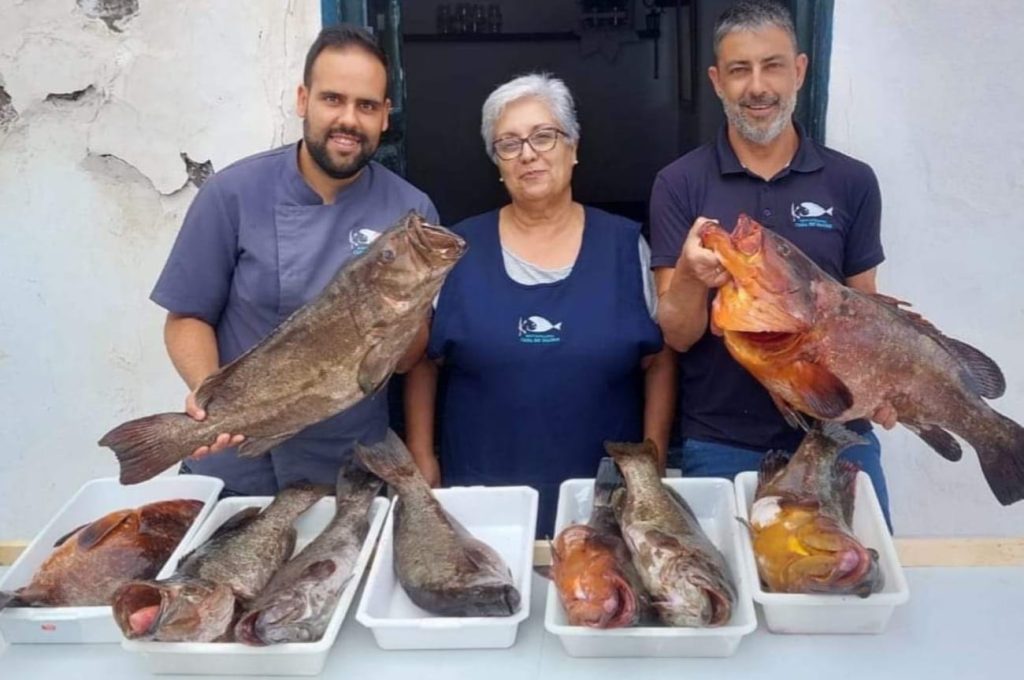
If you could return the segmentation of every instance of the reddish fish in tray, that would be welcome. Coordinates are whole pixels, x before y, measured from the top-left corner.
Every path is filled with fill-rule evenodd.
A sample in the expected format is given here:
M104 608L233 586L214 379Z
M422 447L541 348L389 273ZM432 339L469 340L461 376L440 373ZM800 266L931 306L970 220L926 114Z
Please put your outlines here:
M616 628L636 625L646 618L653 618L648 595L631 561L631 557L621 535L612 505L612 494L624 484L612 458L603 458L594 483L594 505L587 524L572 524L563 529L552 544L552 566L550 572L570 624L602 629Z
M763 460L754 501L750 514L750 528L759 574L768 589L775 592L800 593L854 594L864 597L883 588L883 579L877 552L862 545L851 529L855 497L856 464L837 458L842 450L864 442L862 438L835 422L815 427L805 438L792 458L777 452L768 453Z
M203 506L202 501L179 499L151 503L135 509L118 510L77 529L58 541L55 549L37 571L29 584L10 593L0 592L0 606L26 606L49 607L72 606L104 606L109 604L115 590L130 580L154 578L186 533Z

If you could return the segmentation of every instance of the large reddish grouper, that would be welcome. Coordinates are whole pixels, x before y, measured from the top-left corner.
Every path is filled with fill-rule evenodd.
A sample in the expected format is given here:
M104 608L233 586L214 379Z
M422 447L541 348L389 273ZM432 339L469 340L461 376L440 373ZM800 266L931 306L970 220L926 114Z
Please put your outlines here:
M199 500L177 499L150 503L135 509L118 510L78 529L58 541L54 550L36 572L29 584L11 593L0 592L0 606L108 606L114 592L123 584L131 580L154 578L182 539L204 505Z
M719 288L713 303L711 319L731 355L768 389L784 414L795 426L802 412L820 420L843 422L868 417L885 404L893 406L901 422L947 460L958 461L963 453L952 432L966 440L977 453L984 475L997 499L1006 506L1024 498L1024 428L989 407L985 400L999 397L1005 392L1005 381L999 367L979 350L945 335L920 316L903 308L907 304L883 295L869 295L845 286L824 272L793 244L742 214L731 234L712 222L701 227L701 242L716 253L732 279Z

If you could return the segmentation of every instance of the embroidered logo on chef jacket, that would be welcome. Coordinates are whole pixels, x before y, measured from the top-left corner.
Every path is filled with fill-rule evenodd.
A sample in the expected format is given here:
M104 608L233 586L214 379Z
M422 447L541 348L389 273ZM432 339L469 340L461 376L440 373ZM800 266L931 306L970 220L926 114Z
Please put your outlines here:
M382 233L365 227L361 229L354 230L349 233L349 239L352 249L353 255L359 255L366 251L369 247Z
M816 203L807 201L808 202L795 203L791 204L791 214L795 228L807 228L830 229L835 228L832 219L834 207L825 208Z
M520 342L528 344L546 344L557 343L561 341L560 335L562 328L562 322L553 323L544 317L534 315L524 318L520 318L518 322L518 334Z

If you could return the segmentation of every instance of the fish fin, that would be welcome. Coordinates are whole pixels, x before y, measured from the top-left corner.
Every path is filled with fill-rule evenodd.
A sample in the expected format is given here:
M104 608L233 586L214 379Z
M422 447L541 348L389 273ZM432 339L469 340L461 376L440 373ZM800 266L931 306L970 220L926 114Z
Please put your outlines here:
M787 452L779 450L770 450L762 458L758 475L757 488L759 489L773 480L778 473L784 469L788 464L790 456Z
M103 539L134 515L135 510L123 510L110 513L88 525L77 537L77 546L83 550L88 550L100 544Z
M812 415L824 419L834 419L839 417L853 405L853 397L848 387L834 374L817 364L806 361L798 361L793 363L789 369L797 374L793 381L809 409L813 411Z
M621 488L624 484L624 480L617 466L612 458L605 456L600 461L594 484L594 506L611 506L612 496L616 489Z
M657 460L657 450L656 446L652 440L647 439L642 443L616 442L608 441L604 442L604 447L606 451L620 466L623 461L632 460L638 460L655 464Z
M777 408L783 416L789 426L795 429L801 429L806 432L810 430L811 426L805 416L792 408L785 400L773 393L769 393L770 397Z
M241 528L247 525L257 517L262 512L261 508L254 506L250 506L239 511L230 517L215 530L207 540L207 542L227 533Z
M670 498L672 498L680 507L683 511L689 515L696 521L696 515L689 504L678 491L663 484L663 488Z
M877 293L870 295L873 299L890 307L921 331L933 339L952 355L964 371L967 381L979 396L989 399L994 399L1004 395L1006 387L1005 378L997 363L975 347L946 335L921 315L909 309L910 303Z
M395 362L392 348L380 341L370 347L360 364L357 379L359 385L364 395L369 396L376 393L387 381L395 367Z
M282 434L259 438L260 437L247 437L237 448L237 452L240 457L247 458L259 457L268 451L294 436L296 432L290 432Z
M393 431L389 430L383 441L369 446L357 443L354 448L355 456L363 466L389 484L395 487L399 487L417 478L424 486L427 482L422 477L415 465L409 452L400 438Z
M989 399L999 398L1005 393L1006 385L1005 378L999 366L989 357L979 350L968 344L950 337L942 336L941 343L958 361L970 377L970 382L980 396Z
M544 578L549 580L553 580L552 571L554 567L553 565L537 565L533 567L533 572Z
M337 565L334 560L328 559L323 559L309 564L303 571L299 578L304 579L308 578L320 581L324 580L331 576L337 569Z
M198 407L205 410L209 407L214 400L216 394L220 389L221 385L232 376L241 358L245 356L244 354L235 360L219 369L215 372L206 377L195 391L195 401Z
M88 523L78 526L69 532L65 534L56 540L53 545L53 549L59 547L65 543L79 531L88 526Z
M837 454L842 451L853 446L868 444L866 439L839 422L820 422L815 425L815 429L820 431L821 435L825 437L835 444Z
M992 410L991 415L972 431L963 435L977 453L986 479L992 491L1001 504L1008 505L1024 499L1024 427Z
M844 520L848 526L852 526L852 521L855 502L857 474L860 470L860 466L851 460L840 459L835 462L835 471L833 487Z
M199 424L183 413L165 413L132 420L113 429L100 439L99 445L111 448L115 453L120 464L120 483L125 484L134 484L150 479L188 456L202 443L196 435L200 430Z
M962 457L962 447L950 433L938 426L904 422L903 424L944 458L952 462L958 462Z
M356 458L352 456L339 470L335 492L336 499L339 503L344 499L357 494L361 495L377 496L384 483L382 479L365 468Z
M0 591L0 611L9 606L20 606L25 603L21 600L17 591Z

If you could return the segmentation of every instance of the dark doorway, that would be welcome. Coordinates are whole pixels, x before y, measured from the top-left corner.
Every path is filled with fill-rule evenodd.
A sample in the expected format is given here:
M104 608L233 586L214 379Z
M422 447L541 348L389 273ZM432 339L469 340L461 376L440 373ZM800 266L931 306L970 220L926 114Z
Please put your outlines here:
M573 176L575 199L646 223L646 202L655 173L673 159L712 138L724 117L705 73L712 60L712 33L715 20L734 0L510 0L470 3L431 0L324 0L324 22L343 20L366 24L378 33L393 61L391 97L395 104L392 128L378 158L431 195L447 225L506 202L495 168L486 155L479 131L481 104L494 87L517 75L542 70L563 78L575 96L582 129L579 164ZM811 72L796 115L815 138L822 141L833 0L789 0L802 48L811 55Z

